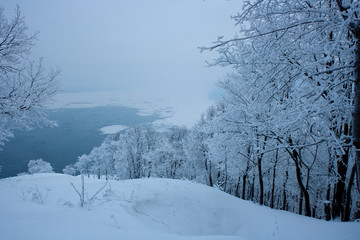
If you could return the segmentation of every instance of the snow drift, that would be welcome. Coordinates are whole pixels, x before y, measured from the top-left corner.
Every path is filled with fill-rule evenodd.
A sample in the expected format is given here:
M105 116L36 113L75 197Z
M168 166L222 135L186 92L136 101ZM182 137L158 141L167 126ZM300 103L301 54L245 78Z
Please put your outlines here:
M327 222L297 215L287 212L267 208L233 197L214 188L182 180L158 179L144 179L120 181L109 181L103 189L94 199L81 208L79 204L79 197L70 184L71 181L80 191L82 178L59 174L49 173L22 176L0 180L0 224L1 240L30 239L151 239L157 240L188 239L298 239L357 239L360 234L360 223ZM85 178L86 195L90 199L107 181L93 178Z

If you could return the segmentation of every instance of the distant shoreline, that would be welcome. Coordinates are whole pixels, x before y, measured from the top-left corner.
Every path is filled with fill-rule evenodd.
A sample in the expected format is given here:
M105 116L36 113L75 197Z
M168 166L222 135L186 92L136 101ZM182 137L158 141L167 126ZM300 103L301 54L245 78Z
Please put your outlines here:
M89 153L93 147L100 145L107 135L103 134L100 130L101 128L114 125L122 125L130 127L142 124L149 124L162 118L156 115L151 115L143 116L138 114L138 109L119 106L96 106L98 107L80 108L69 108L51 109L48 114L49 118L58 122L59 126L54 128L44 127L46 128L38 128L28 131L15 131L15 137L10 139L5 145L0 153L0 164L2 167L0 174L0 178L10 177L26 171L29 160L41 158L46 161L51 163L55 171L61 173L65 165L72 164L76 162L78 156Z

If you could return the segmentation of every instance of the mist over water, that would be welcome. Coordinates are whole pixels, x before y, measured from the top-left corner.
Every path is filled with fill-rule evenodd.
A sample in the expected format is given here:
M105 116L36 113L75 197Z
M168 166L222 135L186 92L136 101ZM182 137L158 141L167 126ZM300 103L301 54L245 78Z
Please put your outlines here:
M0 174L0 178L15 176L20 173L27 172L27 165L29 160L42 158L45 161L50 162L53 167L55 172L61 172L65 165L72 164L76 162L78 156L89 153L94 146L99 146L106 136L100 130L100 128L111 125L124 125L130 127L142 124L149 124L161 117L155 115L147 116L140 116L137 109L117 106L115 107L105 106L101 107L68 109L58 109L49 111L49 119L56 120L59 126L52 128L38 128L28 131L15 131L15 137L5 144L2 151L0 151L0 164L2 167Z

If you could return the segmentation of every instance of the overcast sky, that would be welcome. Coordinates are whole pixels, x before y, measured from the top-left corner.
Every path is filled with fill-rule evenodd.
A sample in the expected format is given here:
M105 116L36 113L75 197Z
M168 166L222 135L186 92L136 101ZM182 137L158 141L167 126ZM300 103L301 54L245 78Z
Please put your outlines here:
M241 10L241 0L230 1L222 0L115 0L98 1L92 0L63 0L59 1L43 0L2 0L7 15L13 15L14 9L18 3L27 24L31 31L40 31L38 41L32 52L35 57L43 57L45 64L49 67L60 68L62 71L63 89L68 92L77 91L130 91L151 96L188 96L192 98L206 98L214 91L214 85L225 73L225 69L205 67L205 61L214 58L214 54L200 53L198 46L210 45L219 36L232 37L235 33L234 23L229 17Z

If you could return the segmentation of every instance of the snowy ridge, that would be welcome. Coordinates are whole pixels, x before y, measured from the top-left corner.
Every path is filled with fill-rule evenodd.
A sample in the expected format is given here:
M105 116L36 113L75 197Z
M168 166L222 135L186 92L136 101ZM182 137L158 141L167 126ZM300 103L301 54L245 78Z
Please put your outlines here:
M0 216L0 230L2 234L2 239L62 239L148 239L152 240L211 239L307 239L357 239L360 234L360 223L328 222L296 215L291 213L267 208L236 198L213 188L183 180L157 179L145 179L118 181L109 181L103 190L99 193L94 201L88 204L83 208L79 207L79 198L69 182L71 182L80 189L81 178L58 174L36 174L4 179L0 180ZM91 178L85 178L85 187L89 198L107 182Z

